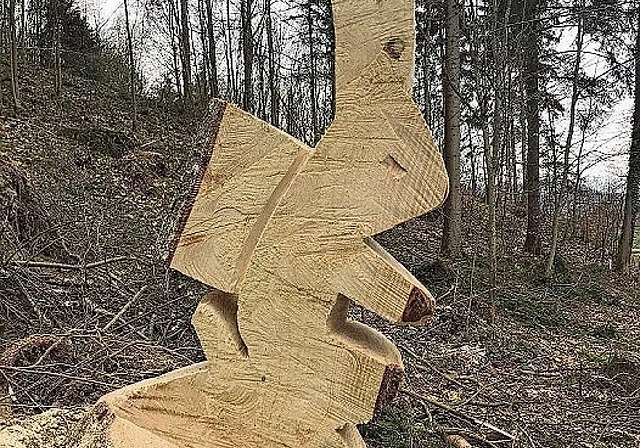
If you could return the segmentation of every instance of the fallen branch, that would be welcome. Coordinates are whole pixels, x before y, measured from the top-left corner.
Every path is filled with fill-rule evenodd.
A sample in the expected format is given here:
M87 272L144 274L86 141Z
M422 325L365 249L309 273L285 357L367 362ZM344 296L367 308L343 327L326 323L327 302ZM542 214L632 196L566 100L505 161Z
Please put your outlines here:
M160 141L159 139L155 139L155 140L150 141L141 145L140 145L139 149L141 149L141 150L151 146Z
M57 372L46 371L42 370L36 370L27 368L19 367L6 366L0 365L0 370L5 370L18 372L25 373L58 377L104 386L111 388L117 387L116 385L107 383L89 378L75 376Z
M105 332L115 324L128 310L144 293L148 288L148 286L143 286L125 305L111 320L110 322L103 327L102 331Z
M89 263L85 265L77 265L61 263L49 262L27 261L12 261L11 264L22 267L47 268L78 270L96 268L104 265L123 261L132 260L133 258L125 256L120 256L107 259L101 261Z
M486 428L512 440L516 440L516 437L508 432L499 428L492 424L478 419L459 410L452 408L446 404L442 403L431 397L422 395L409 390L403 387L400 392L420 401L428 403L445 411L455 416L471 422L475 424Z
M403 344L398 344L398 347L407 353L418 362L423 364L429 368L429 369L442 377L446 380L466 390L467 386L466 386L449 375L443 372L428 361L425 358L421 357L414 352ZM425 371L429 370L424 367L419 365L414 366L419 370Z
M29 366L31 368L36 367L41 364L48 355L64 341L66 341L67 337L68 336L62 336L56 341L48 347L45 351L36 361L36 362Z
M511 406L511 402L492 402L472 401L468 401L464 404L467 404L471 406L480 407L491 408L506 407Z

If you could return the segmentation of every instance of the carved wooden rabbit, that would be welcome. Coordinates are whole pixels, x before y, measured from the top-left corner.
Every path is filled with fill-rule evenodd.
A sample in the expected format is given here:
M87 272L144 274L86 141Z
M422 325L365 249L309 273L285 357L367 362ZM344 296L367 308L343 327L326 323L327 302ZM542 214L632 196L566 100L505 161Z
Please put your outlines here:
M403 367L401 357L392 343L375 330L346 318L351 299L392 322L419 324L433 313L433 300L427 289L370 237L440 205L447 192L447 175L429 130L411 96L414 50L414 2L410 0L333 0L336 41L336 117L315 150L229 104L215 102L210 108L208 149L210 156L174 244L170 266L215 288L199 305L193 319L208 361L117 391L101 400L115 415L109 433L115 447L311 447L364 447L354 425L371 419L376 405L397 390Z

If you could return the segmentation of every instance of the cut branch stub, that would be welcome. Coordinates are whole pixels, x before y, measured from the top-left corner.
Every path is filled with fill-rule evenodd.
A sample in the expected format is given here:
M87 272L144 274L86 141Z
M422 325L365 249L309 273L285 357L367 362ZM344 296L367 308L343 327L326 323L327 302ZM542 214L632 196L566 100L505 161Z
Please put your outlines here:
M433 313L433 299L425 287L370 237L438 206L446 196L448 184L444 166L427 127L410 95L414 41L414 3L410 0L335 0L337 84L336 118L315 150L229 104L214 103L209 117L209 154L169 256L172 267L215 288L200 304L193 319L208 361L112 393L103 399L115 416L109 433L115 447L146 446L144 440L161 440L169 447L364 447L354 425L371 419L375 409L395 394L401 381L403 365L398 349L379 332L346 318L352 300L394 323L421 323Z

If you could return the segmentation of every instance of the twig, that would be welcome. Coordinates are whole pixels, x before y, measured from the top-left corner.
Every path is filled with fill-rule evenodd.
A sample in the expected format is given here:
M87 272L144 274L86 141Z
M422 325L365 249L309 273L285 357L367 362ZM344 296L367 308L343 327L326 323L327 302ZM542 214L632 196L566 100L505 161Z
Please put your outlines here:
M458 381L454 378L447 374L441 371L424 358L418 355L410 349L403 344L399 344L399 346L402 350L406 352L417 361L424 364L431 370L439 375L448 381L462 388L466 388L468 387ZM419 364L415 366L420 370L427 369L421 369Z
M461 406L463 406L471 402L483 392L489 388L491 388L497 384L498 384L504 381L505 380L499 379L487 385L483 385L478 382L477 383L480 387L469 397L463 401L456 405L456 407Z
M472 431L460 428L443 428L442 431L446 434L462 434L472 440L479 442L488 446L492 448L497 448L496 444L482 436L477 434Z
M507 407L511 405L511 403L509 402L491 402L471 401L467 401L466 404L477 407L494 408L503 407Z
M449 288L449 290L437 298L437 303L438 303L443 299L449 296L453 292L455 297L455 293L457 290L457 279L455 283Z
M155 139L155 140L150 141L141 145L140 145L139 149L141 149L141 150L153 145L159 141L159 139Z
M30 366L28 367L31 368L36 367L41 364L46 357L57 347L64 341L68 338L64 336L58 339L46 349L44 353L39 357L37 361Z
M61 263L49 262L27 261L12 261L11 264L22 267L47 268L78 270L96 268L107 264L119 262L133 259L131 257L123 256L119 256L114 258L106 259L101 261L89 263L85 265L77 265Z
M29 368L20 367L4 366L0 365L0 369L25 373L44 375L49 376L53 376L94 384L108 387L113 388L115 384L110 384L89 378L80 377L56 372L29 369Z
M527 438L532 448L537 448L535 447L539 444L536 443L525 429L525 428L519 425L518 426L518 427L521 431Z
M515 441L516 437L508 432L497 427L487 422L478 419L459 410L454 409L447 405L438 401L431 397L418 394L405 388L403 388L399 391L415 399L426 402L462 419L469 421L477 425L482 426L510 439Z
M121 318L123 314L127 312L130 307L141 297L148 288L148 286L143 286L125 305L112 319L110 322L103 327L102 331L105 332L110 328Z
M473 303L474 287L474 276L476 261L476 254L474 254L471 271L470 282L470 293L468 298L467 309L466 321L465 326L465 334L468 334L469 330L471 311Z
M523 369L519 369L520 372L527 375L537 376L551 378L555 378L562 377L564 373L556 372L539 372L528 370Z

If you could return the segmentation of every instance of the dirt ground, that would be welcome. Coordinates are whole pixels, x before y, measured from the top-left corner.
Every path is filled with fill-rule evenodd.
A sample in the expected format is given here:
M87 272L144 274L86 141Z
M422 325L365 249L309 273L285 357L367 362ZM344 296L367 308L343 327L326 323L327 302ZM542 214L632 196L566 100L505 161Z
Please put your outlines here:
M205 287L167 268L163 256L199 159L197 123L145 100L140 103L140 129L135 139L129 136L125 97L86 81L72 78L60 103L51 97L50 78L35 74L27 77L25 108L19 118L0 117L0 156L15 168L0 175L0 218L4 222L0 250L0 411L5 417L0 429L17 420L51 418L58 429L81 418L82 409L110 390L202 360L203 354L189 320ZM399 346L406 363L407 379L401 394L361 431L370 447L447 447L446 436L460 435L475 447L640 447L640 297L637 278L620 278L582 254L562 253L554 280L541 281L543 259L519 255L524 226L516 206L500 219L499 284L495 292L496 322L490 326L484 209L480 198L464 197L464 256L454 262L438 260L440 220L436 211L376 237L380 242L438 296L437 314L424 328L396 327L359 308L352 309L353 317L381 330ZM46 417L29 417L59 407ZM48 115L36 114L32 110L48 110Z

